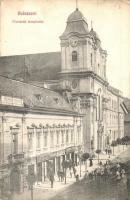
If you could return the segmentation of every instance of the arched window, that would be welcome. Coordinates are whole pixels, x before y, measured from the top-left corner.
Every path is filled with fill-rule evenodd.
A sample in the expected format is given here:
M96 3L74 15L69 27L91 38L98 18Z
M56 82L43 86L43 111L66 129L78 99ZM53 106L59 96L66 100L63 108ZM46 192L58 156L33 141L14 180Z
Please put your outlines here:
M77 61L77 51L73 51L72 54L72 61Z
M102 92L100 88L97 93L97 113L96 111L97 115L97 120L102 120L103 116L102 103L102 93L101 95Z
M93 56L91 52L91 68L93 64Z

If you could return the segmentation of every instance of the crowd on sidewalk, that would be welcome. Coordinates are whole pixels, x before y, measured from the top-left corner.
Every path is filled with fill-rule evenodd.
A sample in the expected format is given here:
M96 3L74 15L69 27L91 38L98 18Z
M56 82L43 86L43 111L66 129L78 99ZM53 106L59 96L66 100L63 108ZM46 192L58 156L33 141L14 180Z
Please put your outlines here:
M84 177L88 177L91 179L92 179L95 177L100 177L96 179L100 179L101 178L103 180L107 179L108 176L110 178L108 179L119 180L120 180L122 177L124 181L126 177L124 176L126 175L125 170L124 168L119 168L116 170L112 168L112 164L111 159L113 159L112 151L110 147L105 149L105 152L100 155L100 159L98 160L97 158L90 158L87 160L87 164L86 162L81 162L77 163L77 166L74 162L73 165L71 161L67 162L70 163L71 163L66 169L64 168L59 169L55 175L51 173L50 177L48 178L50 182L50 187L53 188L55 184L55 182L59 181L60 182L65 182L66 184L66 180L64 179L67 179L67 181L73 178L74 181L78 182L83 176L84 174ZM86 165L88 165L87 168L86 170ZM81 178L81 174L82 172L82 176ZM119 153L118 150L117 152ZM84 171L83 169L84 166ZM93 178L91 178L92 176ZM99 161L100 160L100 163Z

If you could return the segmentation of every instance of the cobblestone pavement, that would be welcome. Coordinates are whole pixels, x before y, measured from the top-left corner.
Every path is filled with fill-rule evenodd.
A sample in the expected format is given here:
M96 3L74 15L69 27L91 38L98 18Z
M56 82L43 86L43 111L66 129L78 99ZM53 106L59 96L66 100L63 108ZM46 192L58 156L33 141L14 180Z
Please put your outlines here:
M127 194L126 188L126 184L124 182L119 184L116 184L112 182L102 182L98 183L94 181L90 182L85 182L83 178L86 169L84 164L81 168L81 173L82 177L80 177L80 182L76 183L75 177L70 178L69 170L68 169L67 176L67 181L66 185L64 182L59 182L58 178L56 177L55 176L54 188L50 188L50 183L51 182L47 181L41 184L37 184L34 186L34 190L33 194L34 196L34 200L80 200L110 200L126 200ZM15 195L12 200L31 200L31 191L29 190L19 195ZM123 149L122 145L121 147L116 147L114 150L116 156L121 155L119 154L124 155L126 156L130 154L130 149L126 149L126 146L124 150ZM97 167L98 163L97 159L93 161L93 166L89 168L89 161L88 163L87 170L90 171ZM104 154L100 154L100 158L104 163L108 157L108 155ZM78 174L80 174L80 168L79 165L76 169ZM116 157L114 156L110 156L112 157L108 159L114 159ZM121 153L123 150L123 154Z

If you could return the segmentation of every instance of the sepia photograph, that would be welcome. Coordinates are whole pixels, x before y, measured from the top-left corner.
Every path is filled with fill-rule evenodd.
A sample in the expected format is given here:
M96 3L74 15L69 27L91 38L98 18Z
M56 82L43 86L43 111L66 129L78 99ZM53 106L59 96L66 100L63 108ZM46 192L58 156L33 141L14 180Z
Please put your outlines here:
M0 200L130 200L130 0L0 0Z

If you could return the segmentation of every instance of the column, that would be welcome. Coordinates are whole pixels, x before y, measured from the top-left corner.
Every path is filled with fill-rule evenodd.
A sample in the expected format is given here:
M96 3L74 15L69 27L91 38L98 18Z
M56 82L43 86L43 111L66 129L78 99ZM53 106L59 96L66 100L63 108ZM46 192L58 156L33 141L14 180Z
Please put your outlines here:
M43 144L44 140L44 136L43 129L42 125L39 125L40 129L41 128L40 141L40 146L41 144L40 149L41 149L41 153L43 153L44 142Z
M26 126L25 115L23 115L21 121L22 119L22 152L27 152L27 131Z
M51 137L50 132L50 128L49 125L47 131L48 129L47 134L48 134L47 139L47 145L49 152L51 148Z
M46 171L45 166L45 162L46 161L42 162L42 170L43 174L42 172L43 176L42 181L43 183L45 181Z
M74 143L76 147L77 141L77 130L76 117L74 117Z
M36 140L37 142L36 133L36 129L37 128L33 127L33 146L32 151L33 149L33 153L36 157Z
M66 124L64 127L64 145L66 149Z
M5 140L5 136L4 138L5 134L5 124L6 120L5 116L2 116L2 129L1 134L2 132L1 137L1 141L2 153L1 151L2 162L6 161L5 160L5 145L4 147Z

